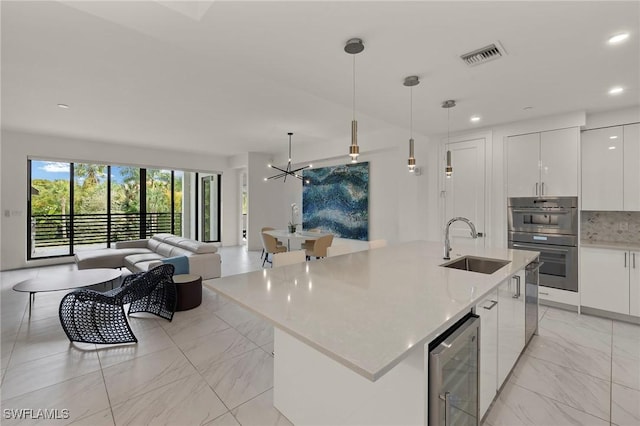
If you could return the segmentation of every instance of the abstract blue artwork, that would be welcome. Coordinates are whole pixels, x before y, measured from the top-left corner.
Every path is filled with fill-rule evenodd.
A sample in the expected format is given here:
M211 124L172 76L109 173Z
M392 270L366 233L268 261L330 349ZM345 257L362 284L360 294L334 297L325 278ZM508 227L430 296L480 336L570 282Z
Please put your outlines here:
M361 240L368 240L369 186L369 162L303 170L303 229L321 228L323 232L333 233L337 237Z

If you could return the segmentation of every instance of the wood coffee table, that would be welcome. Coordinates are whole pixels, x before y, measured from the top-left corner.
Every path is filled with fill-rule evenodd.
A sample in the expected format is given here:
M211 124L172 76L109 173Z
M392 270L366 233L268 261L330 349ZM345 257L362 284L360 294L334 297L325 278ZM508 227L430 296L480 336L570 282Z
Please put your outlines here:
M13 286L13 290L20 292L29 292L29 317L31 314L32 302L35 298L35 293L40 292L46 292L75 289L113 281L121 276L122 271L113 269L100 268L56 273L42 277L38 277L22 281Z

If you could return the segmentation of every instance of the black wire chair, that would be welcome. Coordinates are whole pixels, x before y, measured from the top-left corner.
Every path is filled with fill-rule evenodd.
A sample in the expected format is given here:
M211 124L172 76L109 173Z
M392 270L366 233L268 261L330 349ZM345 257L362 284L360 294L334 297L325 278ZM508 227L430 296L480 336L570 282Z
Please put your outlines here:
M174 265L164 264L145 272L131 275L125 277L121 286L106 292L100 292L88 289L78 289L64 296L60 304L59 315L62 327L70 341L101 344L131 343L138 342L129 325L124 309L124 304L130 304L128 314L139 312L148 312L170 321L172 320L177 301L175 285L173 281Z

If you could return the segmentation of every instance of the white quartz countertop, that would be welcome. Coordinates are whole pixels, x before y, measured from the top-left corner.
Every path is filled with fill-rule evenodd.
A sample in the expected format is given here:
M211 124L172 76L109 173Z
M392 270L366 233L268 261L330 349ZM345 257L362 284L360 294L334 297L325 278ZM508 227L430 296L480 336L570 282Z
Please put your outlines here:
M609 249L620 250L626 250L635 251L640 250L640 243L624 242L609 242L587 241L583 240L581 243L581 247L588 247Z
M314 261L226 277L207 281L208 286L269 321L274 325L370 380L375 381L401 361L411 349L429 342L451 325L500 283L521 270L538 256L538 252L506 249L468 249L461 253L512 261L508 265L489 275L441 267L443 247L441 243L416 241Z

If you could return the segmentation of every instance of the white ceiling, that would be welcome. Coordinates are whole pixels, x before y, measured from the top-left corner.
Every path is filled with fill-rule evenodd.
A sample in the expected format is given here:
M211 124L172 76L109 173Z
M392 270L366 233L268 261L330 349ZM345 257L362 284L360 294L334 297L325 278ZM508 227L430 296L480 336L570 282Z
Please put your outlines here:
M366 48L357 58L357 115L378 126L394 125L409 129L409 90L401 84L406 75L419 75L422 83L414 89L414 130L425 135L447 131L446 111L439 106L445 99L455 99L459 105L452 110L452 131L580 110L593 112L640 105L640 2L476 2L307 2L232 2L106 1L42 2L2 1L2 127L141 145L173 148L224 155L253 151L271 152L286 149L287 131L294 131L294 142L303 144L350 138L353 57L343 51L344 42L353 37L363 38ZM476 67L466 67L459 55L499 40L509 55ZM622 45L608 46L607 38L622 31L630 32L630 39ZM626 88L622 96L609 96L607 90L617 84ZM483 117L479 125L468 122L473 113ZM368 131L361 121L359 129L361 141ZM58 103L69 104L68 111L56 107Z

